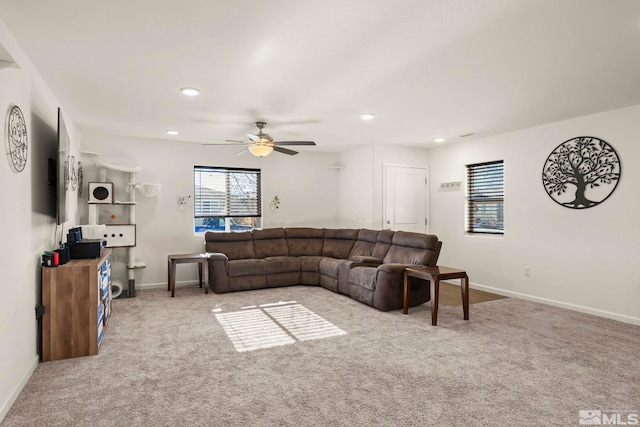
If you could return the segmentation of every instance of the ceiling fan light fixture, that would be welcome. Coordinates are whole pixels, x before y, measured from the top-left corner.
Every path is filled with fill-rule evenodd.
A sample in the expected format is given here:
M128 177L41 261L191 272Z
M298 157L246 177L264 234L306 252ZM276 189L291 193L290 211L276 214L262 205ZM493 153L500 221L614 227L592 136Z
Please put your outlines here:
M272 153L273 149L273 147L268 145L253 145L248 147L249 152L253 155L259 157L263 157L267 156Z
M200 92L198 89L190 87L184 87L180 89L183 94L187 96L196 96L200 94Z

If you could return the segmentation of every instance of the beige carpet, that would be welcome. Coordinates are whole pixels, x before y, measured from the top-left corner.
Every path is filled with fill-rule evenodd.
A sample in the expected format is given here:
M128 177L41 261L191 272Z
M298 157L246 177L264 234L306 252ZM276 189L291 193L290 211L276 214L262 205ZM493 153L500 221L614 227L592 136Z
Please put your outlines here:
M322 288L299 286L219 295L206 295L197 287L178 288L174 299L164 290L141 290L136 298L114 301L112 318L99 356L41 363L0 426L460 426L524 426L579 425L579 410L640 411L640 327L512 298L471 305L470 321L462 320L462 307L440 307L437 328L430 325L430 303L411 309L409 316L397 311L384 313ZM232 330L244 337L242 327L220 323L250 309L269 328L286 332L287 344L239 352L225 330ZM337 333L302 340L287 315L293 310ZM271 311L260 305L278 303L270 307L290 307Z

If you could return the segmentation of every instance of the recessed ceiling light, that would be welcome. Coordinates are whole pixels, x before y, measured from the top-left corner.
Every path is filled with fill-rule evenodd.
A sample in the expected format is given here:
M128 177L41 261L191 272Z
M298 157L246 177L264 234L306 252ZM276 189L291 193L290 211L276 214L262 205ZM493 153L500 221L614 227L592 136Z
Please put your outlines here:
M363 120L372 120L375 116L374 114L370 113L366 113L364 114L363 114L359 117Z
M435 137L434 142L439 143L445 142L445 138L439 137L440 138L436 138Z
M195 96L199 95L200 91L198 89L190 87L184 87L180 89L183 94L189 96Z
M169 135L177 135L180 133L176 130L166 130L166 133Z

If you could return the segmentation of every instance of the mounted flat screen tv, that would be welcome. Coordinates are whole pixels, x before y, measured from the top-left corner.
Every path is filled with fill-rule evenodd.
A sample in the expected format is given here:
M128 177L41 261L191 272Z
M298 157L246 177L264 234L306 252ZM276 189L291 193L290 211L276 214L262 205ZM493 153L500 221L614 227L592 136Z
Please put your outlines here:
M31 172L31 182L32 186L31 197L31 201L32 211L45 215L55 220L57 216L57 171L58 153L57 128L47 123L35 114L31 114L31 122L30 155L32 163Z
M70 150L70 139L60 107L58 109L58 122L57 137L58 147L57 170L56 178L57 178L56 188L57 210L57 223L60 225L67 221L66 203L67 195L67 189L69 182L69 173L70 167L68 157Z

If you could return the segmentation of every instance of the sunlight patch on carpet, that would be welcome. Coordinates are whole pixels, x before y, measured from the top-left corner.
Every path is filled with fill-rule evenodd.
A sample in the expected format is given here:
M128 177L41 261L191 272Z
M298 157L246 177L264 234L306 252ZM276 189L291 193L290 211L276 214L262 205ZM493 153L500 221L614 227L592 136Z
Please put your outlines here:
M216 313L216 317L220 323L238 352L250 351L265 348L287 345L295 343L295 340L290 336L268 317L265 313L258 309L227 313Z
M347 334L345 332L315 313L300 304L265 308L265 311L298 340L302 341L332 337Z
M297 341L304 341L346 335L344 331L305 307L292 301L293 304L287 303L267 304L259 306L265 308L253 308L243 307L242 311L214 314L237 351L242 352L293 344Z

